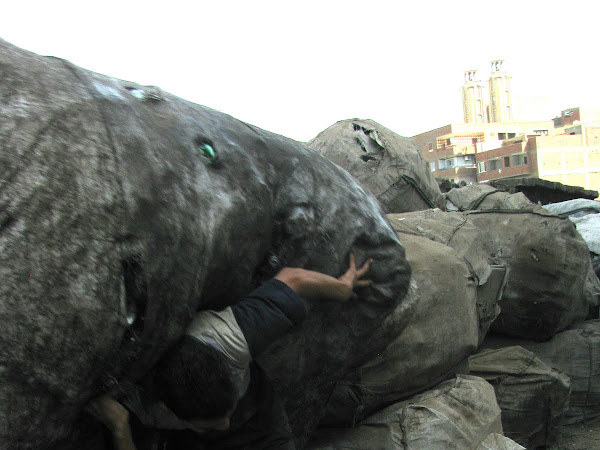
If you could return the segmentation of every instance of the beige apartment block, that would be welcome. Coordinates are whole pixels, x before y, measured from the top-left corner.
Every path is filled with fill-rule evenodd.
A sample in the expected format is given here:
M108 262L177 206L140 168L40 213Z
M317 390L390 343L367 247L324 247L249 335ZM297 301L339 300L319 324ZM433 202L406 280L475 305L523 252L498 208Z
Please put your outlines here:
M501 148L504 142L511 142L520 138L531 136L547 136L553 131L553 121L547 121L530 122L489 123L473 124L452 124L414 136L418 146L435 177L449 179L457 183L463 182L468 183L478 182L478 155Z
M578 186L591 190L600 190L600 127L587 127L583 125L578 126L583 129L583 133L541 137L537 138L534 146L537 163L537 171L530 174L542 179L559 182L567 185Z

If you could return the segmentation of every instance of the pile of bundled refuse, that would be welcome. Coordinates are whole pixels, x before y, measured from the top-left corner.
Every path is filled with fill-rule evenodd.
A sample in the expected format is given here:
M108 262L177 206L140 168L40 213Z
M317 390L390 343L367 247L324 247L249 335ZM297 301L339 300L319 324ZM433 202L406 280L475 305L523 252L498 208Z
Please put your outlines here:
M284 266L301 267L336 276L346 272L351 252L360 265L370 256L379 262L370 269L371 286L363 288L355 301L344 303L311 301L309 318L261 354L260 364L280 393L298 446L302 446L319 422L335 384L352 367L362 364L389 343L388 334L378 335L382 318L402 307L411 276L402 245L374 197L365 191L348 173L300 143L244 123L232 117L182 99L154 87L141 86L81 69L66 61L34 55L0 40L0 320L0 449L102 449L102 427L83 411L90 399L142 379L180 338L198 310L219 310L233 304ZM395 315L394 330L401 329L409 319L405 313Z
M0 425L0 449L103 448L100 427L82 412L89 399L145 376L181 336L197 311L228 307L283 266L303 267L337 277L346 270L351 252L361 265L369 256L375 259L368 276L374 282L351 301L340 303L310 301L308 319L267 349L258 359L283 401L298 448L512 449L548 444L554 424L587 422L600 419L599 337L598 304L600 283L591 266L600 253L593 221L599 209L574 207L572 219L565 210L551 211L529 203L521 194L510 195L488 186L466 186L443 195L414 143L369 120L340 121L306 145L241 122L222 113L183 100L161 90L100 75L55 58L39 57L0 40L0 289Z
M486 185L476 184L450 190L445 195L445 207L399 213L387 209L390 222L404 246L413 273L407 296L415 301L410 322L383 351L350 372L337 385L320 426L310 443L310 448L430 448L491 448L498 449L535 448L550 445L556 425L600 422L600 322L598 314L600 283L591 263L599 255L600 203L592 200L579 200L540 207L531 203L522 193L510 194ZM327 143L314 148L338 162L344 153L359 153L365 121L347 120L334 125L343 138L337 140L331 131ZM364 164L347 167L358 180L378 176L371 160L366 159ZM393 133L369 120L370 136L376 135L382 143L398 142L387 136ZM420 183L435 191L428 176L412 184L419 193L428 192ZM422 166L416 148L412 156L416 173ZM397 148L380 144L382 153L399 154ZM355 145L346 135L356 134Z

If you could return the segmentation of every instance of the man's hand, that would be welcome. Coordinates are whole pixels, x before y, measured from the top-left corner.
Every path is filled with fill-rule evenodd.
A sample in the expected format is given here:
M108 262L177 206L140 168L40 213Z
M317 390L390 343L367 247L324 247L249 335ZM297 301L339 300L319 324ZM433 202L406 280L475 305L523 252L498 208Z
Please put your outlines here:
M356 266L354 254L350 254L350 267L341 277L335 278L328 275L313 271L297 268L284 267L274 278L285 283L301 296L307 299L320 299L338 301L346 301L353 297L355 287L364 287L372 284L371 280L363 280L361 279L368 271L373 260L369 259L358 270Z
M349 269L342 275L337 279L346 285L352 290L356 287L365 287L371 285L372 281L368 279L364 280L361 279L368 271L373 260L374 259L370 258L357 270L356 265L354 254L350 252L350 262Z

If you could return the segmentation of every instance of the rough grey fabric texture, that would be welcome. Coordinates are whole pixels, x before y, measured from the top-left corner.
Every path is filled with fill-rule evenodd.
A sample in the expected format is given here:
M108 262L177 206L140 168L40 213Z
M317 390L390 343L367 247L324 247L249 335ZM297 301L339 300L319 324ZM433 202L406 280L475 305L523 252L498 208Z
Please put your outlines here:
M449 211L487 210L492 209L512 209L531 208L532 204L522 192L512 194L502 191L486 184L473 184L458 188L455 188L444 194L446 199L446 206Z
M477 288L477 310L479 318L479 344L483 340L491 325L500 312L499 303L506 285L509 271L507 265L498 260L494 264L490 264L493 260L489 256L486 250L487 239L483 231L477 227L463 214L459 212L445 212L438 209L431 209L422 211L399 214L388 214L388 219L395 230L400 233L422 236L452 248L456 254L462 258L468 266ZM462 280L454 280L454 282L460 284Z
M452 248L467 261L477 279L477 284L484 284L487 280L491 273L489 262L489 257L485 250L484 245L486 241L484 232L470 222L466 216L459 212L446 212L439 209L430 209L428 210L398 214L388 214L387 216L393 228L398 232L423 236Z
M465 261L451 248L423 237L398 234L405 246L407 258L412 268L412 278L406 301L414 305L409 325L399 331L397 337L382 351L338 384L330 400L328 410L321 423L330 426L354 426L356 422L391 404L423 391L456 374L457 368L463 360L476 351L479 338L479 320L477 308L477 285Z
M582 217L570 217L571 221L575 224L577 230L581 235L587 244L589 251L596 254L600 254L600 214L589 214Z
M308 146L346 170L357 179L362 186L373 193L387 213L396 213L421 210L436 207L444 209L444 199L436 181L418 148L414 139L402 137L372 120L349 119L338 122L323 131L308 143Z
M180 336L196 310L229 306L282 265L300 266L337 276L347 268L349 251L354 251L360 264L368 255L376 259L369 276L375 284L361 292L359 298L344 304L313 302L307 321L265 353L262 362L283 397L299 444L304 442L319 419L335 381L348 366L361 364L388 342L368 339L386 315L395 309L407 290L410 273L401 244L376 203L347 173L295 141L253 127L224 114L186 101L153 87L145 87L89 72L60 59L40 57L0 40L0 322L0 448L41 449L70 434L76 441L82 409L89 398L122 381L141 378Z
M525 450L525 448L507 437L497 433L490 433L482 443L477 448L477 450Z
M500 412L492 386L481 378L463 375L442 383L428 391L392 405L368 417L354 428L320 428L307 448L313 449L379 449L418 450L475 449L485 440L490 433L502 433Z
M540 208L533 210L498 210L466 212L468 219L482 231L486 237L485 250L492 259L507 264L510 270L507 284L500 304L502 311L492 325L492 330L509 335L542 341L550 338L574 322L587 319L593 307L585 290L591 263L586 244L569 220L560 218Z
M469 357L470 374L481 377L488 381L494 388L499 407L502 411L502 426L505 435L527 448L535 448L544 447L552 442L553 431L568 408L571 382L567 376L553 369L545 364L531 352L519 346L513 346L494 350L485 350Z
M587 215L600 213L600 202L582 198L581 198L555 203L547 204L543 206L543 208L561 217L569 217L573 218L582 217Z
M488 335L481 348L496 349L518 345L530 351L548 366L558 370L570 378L571 382L571 390L569 406L563 417L562 424L583 424L600 422L600 320L591 320L577 324L558 334L548 341L540 343L527 340L496 335Z

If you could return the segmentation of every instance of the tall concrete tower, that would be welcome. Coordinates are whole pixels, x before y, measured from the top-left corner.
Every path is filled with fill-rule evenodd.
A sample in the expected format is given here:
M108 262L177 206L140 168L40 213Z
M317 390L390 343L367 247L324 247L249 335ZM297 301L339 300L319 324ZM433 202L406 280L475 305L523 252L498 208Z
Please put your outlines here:
M495 60L491 62L491 73L488 84L489 88L489 122L513 122L513 113L512 100L510 86L511 77L506 74L503 70L503 60Z
M465 83L462 88L464 123L483 123L487 122L486 106L484 100L484 92L485 86L476 79L476 70L468 70L464 72Z

